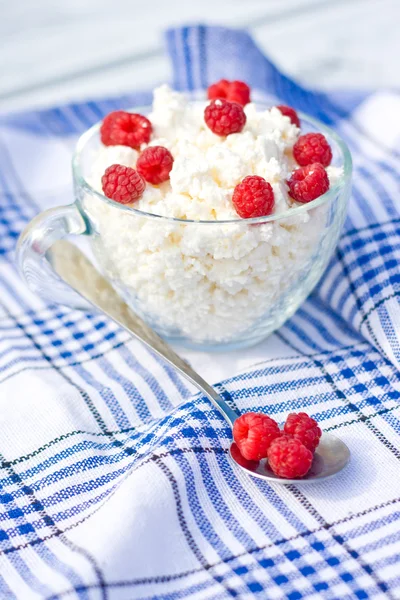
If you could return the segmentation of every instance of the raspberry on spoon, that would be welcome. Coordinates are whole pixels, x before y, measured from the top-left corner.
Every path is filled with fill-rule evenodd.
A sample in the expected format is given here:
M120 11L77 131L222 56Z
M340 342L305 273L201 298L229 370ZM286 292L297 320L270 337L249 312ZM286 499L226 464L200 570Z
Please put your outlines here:
M306 166L317 162L326 167L331 163L332 157L332 152L329 144L323 134L319 133L309 133L299 137L299 138L293 147L293 155L297 163L301 166Z
M267 452L268 460L268 464L274 473L280 477L290 479L303 477L310 470L313 458L312 452L303 445L298 439L282 436L272 441Z
M302 412L298 413L292 413L288 415L284 427L284 433L298 440L313 453L315 451L319 443L322 432L318 425L317 421L305 413Z
M141 153L137 161L136 166L138 173L148 182L155 185L168 181L173 164L173 157L167 148L160 146L150 146Z
M233 194L232 201L239 216L243 218L250 218L270 215L273 211L274 207L274 193L271 185L262 177L254 175L245 177L235 188Z
M145 189L145 182L141 175L134 169L122 165L114 164L107 168L102 178L102 188L105 195L113 200L122 204L129 204L139 199L142 195Z
M296 169L292 174L290 178L287 182L290 196L296 201L302 203L307 203L313 200L327 192L329 188L329 179L325 169L320 163L315 163L310 165Z
M246 122L246 116L242 107L237 103L233 102L229 102L223 99L217 99L212 101L205 109L204 116L206 124L214 133L220 136L226 136L233 133L237 133L241 132Z
M114 111L105 117L100 128L100 135L102 143L107 146L114 145L121 145L131 147L138 150L142 144L150 141L152 130L151 122L144 116L139 114L122 111Z
M257 460L249 460L245 459L239 449L239 448L236 443L232 443L230 451L233 459L237 463L241 466L247 469L253 470L258 467L259 461Z
M272 441L281 434L278 424L272 419L266 415L259 413L249 412L242 415L235 420L233 428L233 436L241 454L246 460L253 461L258 461L267 456L268 449Z

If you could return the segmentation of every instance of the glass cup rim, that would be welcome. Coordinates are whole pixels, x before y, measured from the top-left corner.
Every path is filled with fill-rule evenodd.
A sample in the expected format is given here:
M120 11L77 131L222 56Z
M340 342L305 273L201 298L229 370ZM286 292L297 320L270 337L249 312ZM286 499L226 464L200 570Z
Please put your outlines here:
M240 218L225 220L195 220L164 216L139 210L112 200L96 190L84 177L81 170L81 155L88 141L99 131L102 121L96 123L79 137L72 159L72 168L74 180L87 192L97 197L111 206L143 218L156 219L166 222L174 223L214 225L243 224L258 224L278 221L290 217L300 215L326 203L345 187L351 178L352 170L352 158L347 145L341 137L328 126L300 111L296 111L301 119L312 125L320 132L325 134L334 140L340 150L342 159L343 173L336 183L323 195L308 203L288 209L281 213L245 219ZM146 114L150 111L151 105L134 107L127 111ZM265 110L273 106L264 103L256 102L256 106Z

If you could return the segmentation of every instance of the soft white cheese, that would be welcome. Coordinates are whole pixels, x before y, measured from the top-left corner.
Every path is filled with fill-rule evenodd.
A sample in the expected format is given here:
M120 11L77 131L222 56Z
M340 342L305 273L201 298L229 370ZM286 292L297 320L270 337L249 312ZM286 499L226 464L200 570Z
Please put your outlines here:
M254 226L239 219L231 201L234 188L246 175L258 174L270 182L274 190L276 214L287 210L294 205L289 198L285 181L294 167L291 149L300 132L277 108L259 112L253 103L245 107L247 121L243 132L222 138L212 133L204 123L204 102L189 102L184 96L165 85L155 90L153 110L149 117L153 125L153 134L150 145L162 145L170 149L175 159L169 181L159 186L147 185L142 198L134 204L134 208L152 214L188 220L218 221L236 219L234 223L215 223L207 224L175 222L121 210L92 196L86 196L85 205L100 235L94 237L94 246L99 262L121 292L161 333L195 342L219 343L233 341L247 336L262 320L263 315L269 311L269 319L282 320L284 310L277 305L310 266L326 220L325 206L277 221ZM124 147L102 147L93 165L91 184L101 193L101 177L106 167L115 162L134 167L139 153ZM328 171L332 184L341 175L340 169L331 166Z

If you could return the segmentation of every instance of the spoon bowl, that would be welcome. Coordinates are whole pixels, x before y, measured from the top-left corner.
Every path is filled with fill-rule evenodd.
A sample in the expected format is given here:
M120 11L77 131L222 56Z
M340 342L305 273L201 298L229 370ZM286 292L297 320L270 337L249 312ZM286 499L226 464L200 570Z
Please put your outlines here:
M235 442L230 445L229 456L234 463L253 477L261 478L272 483L289 484L294 484L299 485L322 482L334 476L347 466L350 460L350 452L346 444L336 437L328 433L323 433L318 447L315 453L311 467L308 473L302 479L285 479L274 474L270 468L267 459L263 459L260 461L250 461L245 459L241 454Z

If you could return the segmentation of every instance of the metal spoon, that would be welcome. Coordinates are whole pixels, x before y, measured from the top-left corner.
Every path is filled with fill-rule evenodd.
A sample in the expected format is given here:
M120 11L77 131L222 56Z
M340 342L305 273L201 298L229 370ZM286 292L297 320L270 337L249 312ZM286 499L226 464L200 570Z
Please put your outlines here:
M231 427L238 415L208 383L160 337L124 302L111 285L97 270L79 249L64 239L53 244L49 257L55 270L64 281L93 306L105 314L135 337L140 340L168 363L174 367L203 393L219 411ZM304 478L291 480L278 477L269 468L266 460L255 462L244 459L235 443L231 443L229 455L235 465L252 476L276 483L287 484L308 484L325 480L339 473L350 461L350 451L342 441L331 434L323 433L310 471Z

